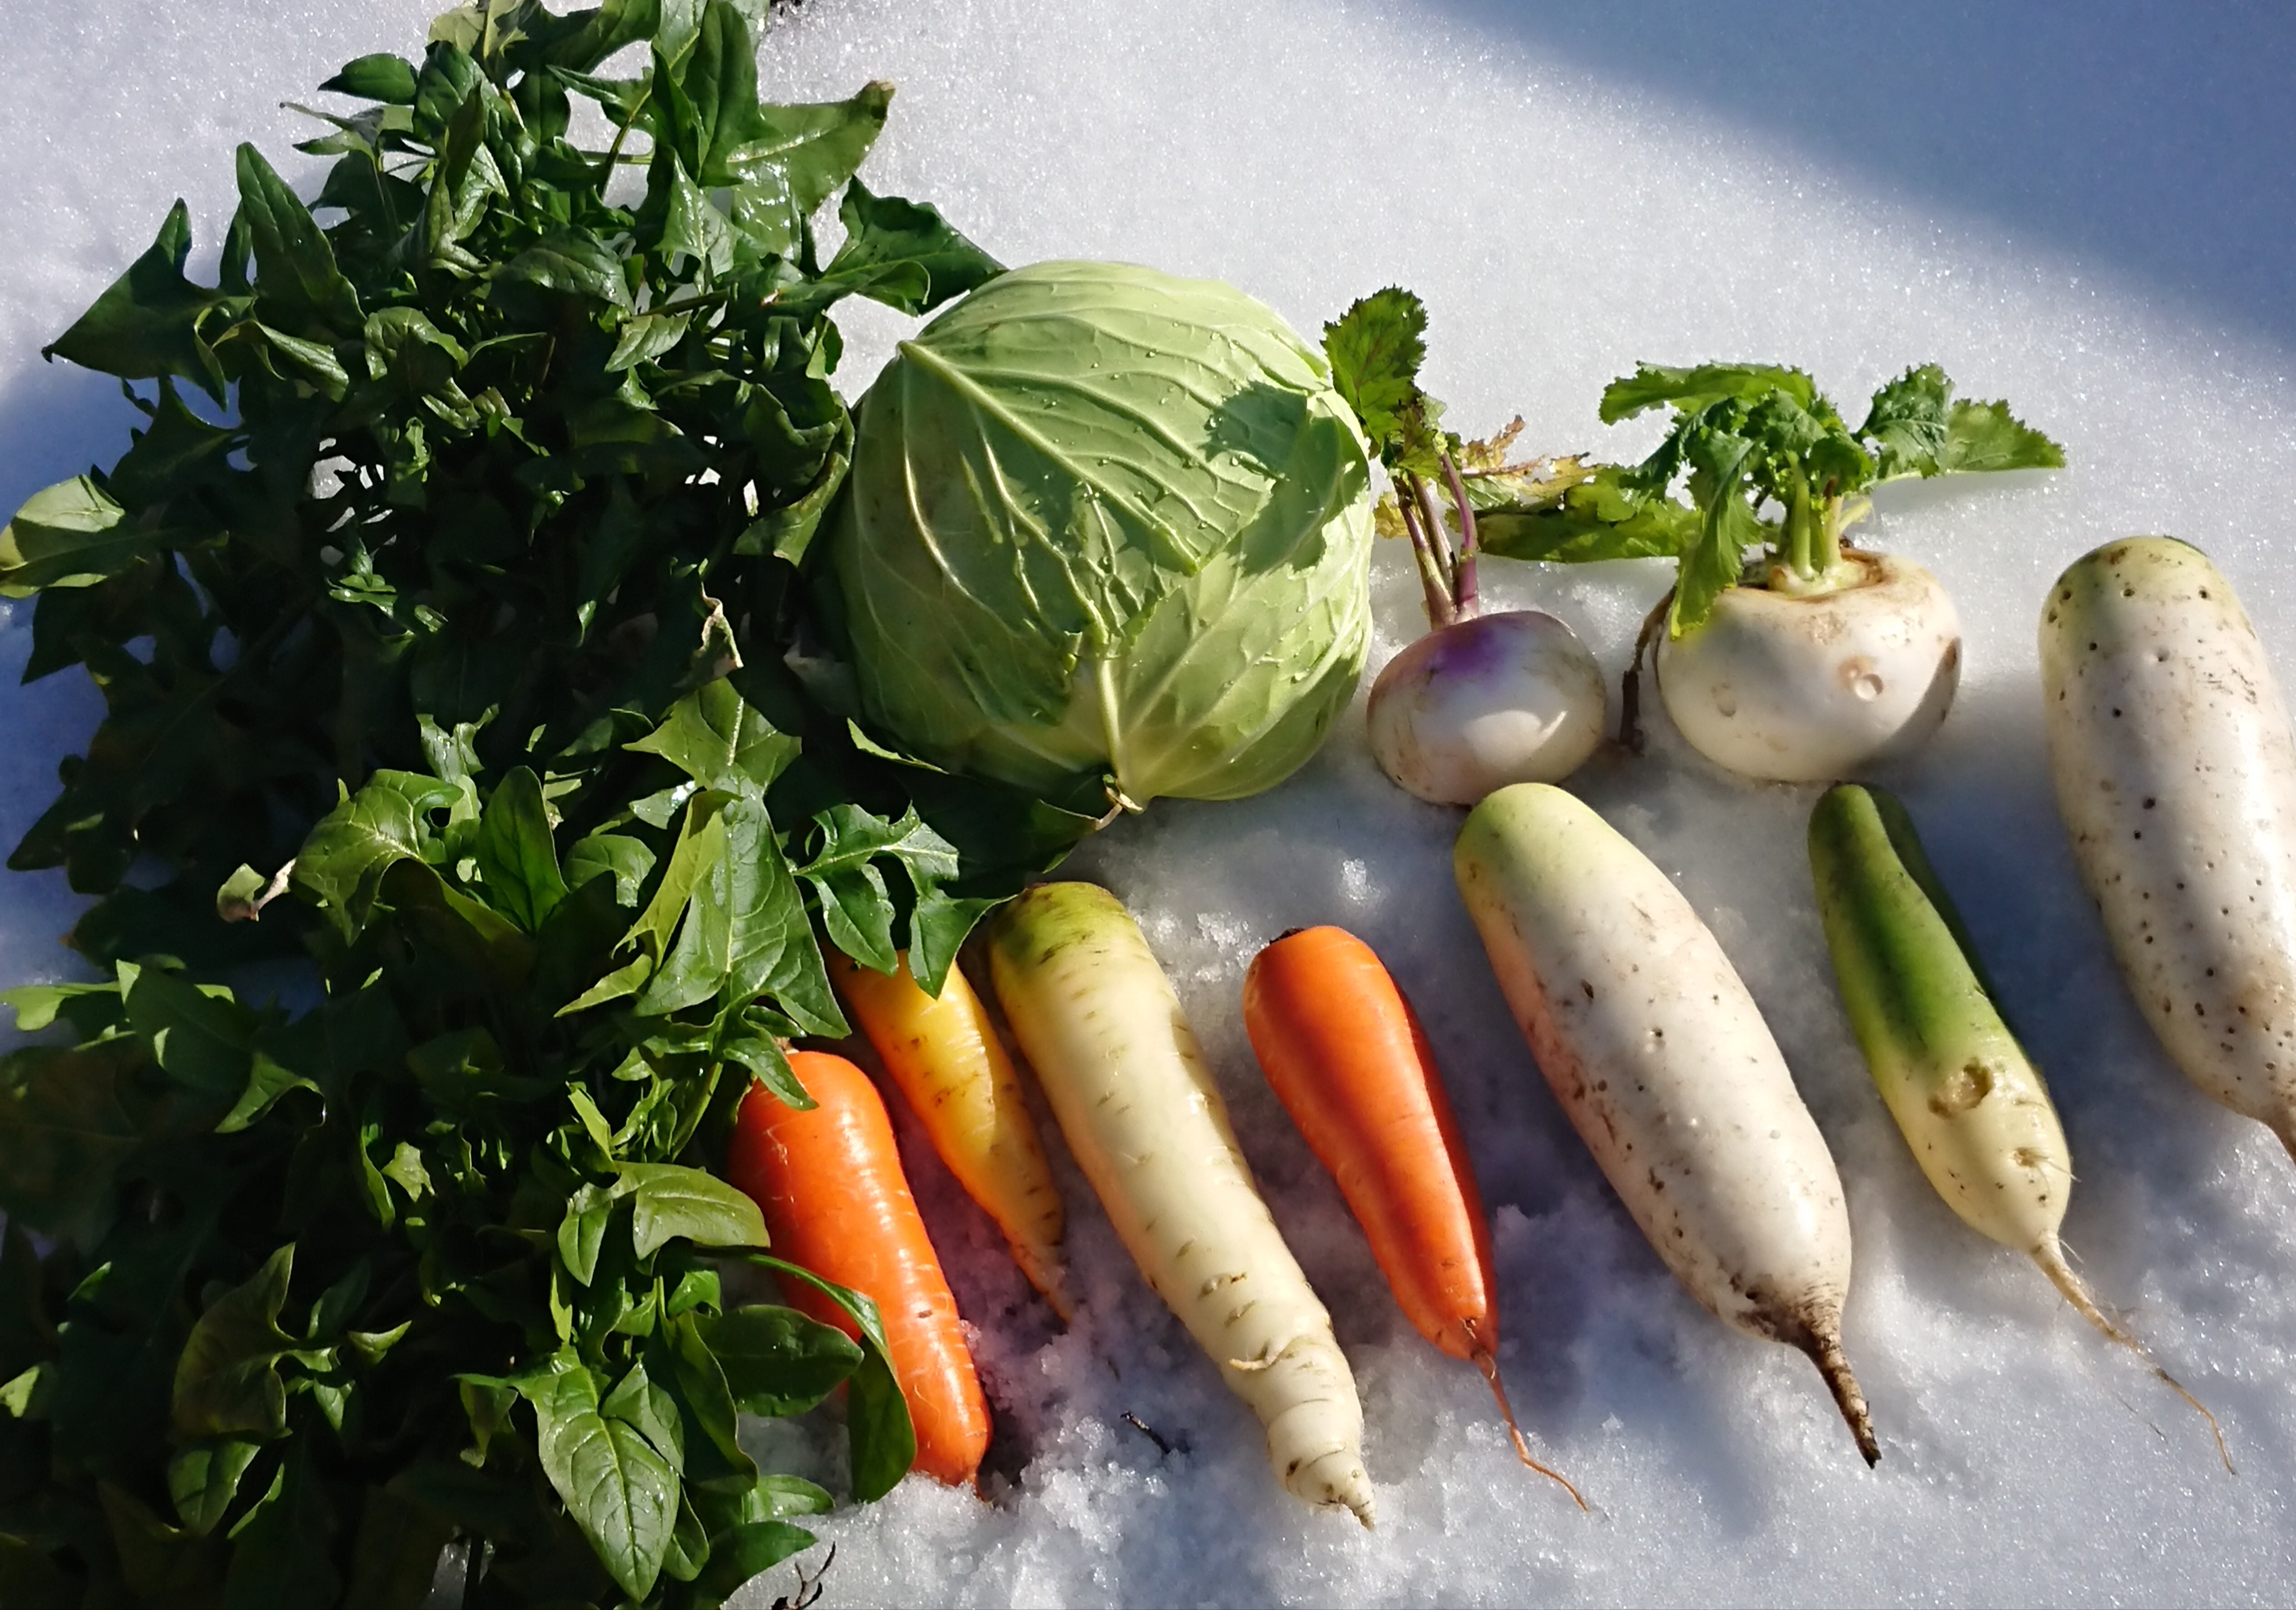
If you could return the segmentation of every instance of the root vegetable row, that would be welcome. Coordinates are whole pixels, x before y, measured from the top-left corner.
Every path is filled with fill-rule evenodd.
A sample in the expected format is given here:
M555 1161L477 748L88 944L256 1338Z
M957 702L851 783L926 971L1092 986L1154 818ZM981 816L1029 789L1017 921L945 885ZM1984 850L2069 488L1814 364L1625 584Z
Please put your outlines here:
M1808 1355L1869 1464L1882 1446L1840 1338L1851 1249L1841 1178L1760 1012L1705 925L1669 879L1589 808L1557 787L1522 782L1491 793L1467 817L1454 854L1460 891L1539 1070L1630 1214L1683 1285L1727 1325ZM2081 868L2133 985L2169 1051L2211 1095L2292 1136L2296 1063L2296 747L2264 659L2226 583L2194 549L2139 538L2087 555L2053 587L2041 631L2052 768ZM1013 900L989 928L987 968L1005 1019L1075 1158L1140 1271L1263 1425L1276 1478L1303 1501L1374 1520L1355 1384L1327 1315L1257 1192L1212 1077L1168 979L1116 896L1088 883L1050 883ZM2060 1241L2073 1165L2040 1073L2008 1029L1964 927L1902 805L1882 790L1843 784L1818 799L1808 829L1816 898L1849 1022L1884 1101L1935 1189L1972 1229L2031 1258L2080 1314L2116 1342L2149 1355L2070 1271ZM1341 1189L1402 1310L1430 1343L1483 1373L1523 1462L1578 1493L1531 1455L1496 1369L1499 1315L1483 1204L1423 1029L1377 957L1352 935L1319 928L1286 934L1254 960L1244 985L1243 1021L1269 1083ZM988 1441L988 1415L947 1287L901 1173L884 1107L867 1077L840 1057L800 1051L791 1062L816 1107L800 1112L757 1090L744 1102L727 1167L760 1205L783 1255L876 1298L917 1431L917 1468L951 1483L972 1480ZM1012 1059L961 970L933 1000L907 976L843 968L839 987L953 1174L1001 1227L1022 1271L1063 1320L1071 1311L1061 1263L1062 1206Z

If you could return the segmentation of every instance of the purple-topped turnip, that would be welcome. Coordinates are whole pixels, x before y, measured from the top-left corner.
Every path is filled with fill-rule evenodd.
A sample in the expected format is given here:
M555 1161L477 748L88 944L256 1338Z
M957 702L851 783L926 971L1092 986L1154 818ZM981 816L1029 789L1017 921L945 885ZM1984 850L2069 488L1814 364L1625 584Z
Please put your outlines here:
M1544 465L1507 466L1504 455L1521 421L1489 444L1463 444L1436 427L1442 405L1419 389L1415 374L1423 357L1424 308L1412 293L1391 287L1357 302L1324 331L1334 386L1350 405L1393 484L1393 498L1379 510L1382 528L1399 527L1412 543L1431 629L1383 667L1369 696L1368 724L1374 759L1390 780L1423 800L1468 806L1510 782L1561 780L1587 759L1601 741L1605 718L1606 688L1597 661L1566 624L1540 611L1480 612L1477 578L1476 495L1513 505L1535 496Z
M1576 465L1573 485L1546 484L1512 508L1481 511L1484 551L1528 559L1580 560L1664 555L1678 560L1677 584L1646 625L1624 689L1621 740L1639 750L1637 682L1644 650L1665 621L1654 663L1661 700L1683 737L1716 764L1755 779L1799 782L1836 780L1919 748L1943 722L1957 685L1961 650L1957 612L1937 579L1909 560L1851 546L1844 533L1870 511L1867 488L1895 478L2063 465L2058 445L2013 418L2005 404L1951 401L1952 384L1935 364L1912 369L1874 393L1866 421L1853 433L1802 371L1743 364L1665 370L1645 364L1604 390L1600 413L1605 423L1670 406L1674 428L1641 465ZM1686 479L1687 503L1671 495L1677 479Z

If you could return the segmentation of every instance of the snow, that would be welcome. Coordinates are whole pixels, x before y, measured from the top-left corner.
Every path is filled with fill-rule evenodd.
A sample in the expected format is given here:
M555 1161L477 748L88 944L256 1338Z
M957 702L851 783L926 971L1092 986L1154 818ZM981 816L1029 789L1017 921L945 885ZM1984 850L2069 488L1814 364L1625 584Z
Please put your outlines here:
M881 77L901 86L871 185L928 199L1006 261L1102 255L1232 280L1311 333L1359 294L1398 281L1433 309L1429 384L1471 434L1521 413L1538 447L1636 453L1652 430L1595 424L1599 387L1639 359L1766 358L1806 365L1847 408L1911 361L1939 361L1971 396L2006 396L2070 451L2064 473L1886 493L1870 537L1929 565L1956 593L1968 640L1963 698L1935 745L1886 779L1903 792L2056 1097L2081 1175L2065 1234L2092 1282L2221 1420L2239 1475L2225 1474L2199 1418L2069 1312L2031 1266L1964 1229L1923 1181L1866 1077L1833 999L1800 846L1813 790L1743 784L1699 761L1658 721L1645 757L1595 763L1572 785L1679 879L1766 1010L1846 1181L1857 1253L1845 1332L1884 1447L1868 1473L1804 1359L1726 1331L1673 1284L1592 1166L1517 1040L1450 882L1457 812L1410 800L1373 769L1357 711L1300 777L1252 801L1157 806L1094 841L1070 865L1125 897L1178 985L1279 1221L1329 1306L1362 1388L1382 1523L1374 1534L1286 1499L1263 1464L1258 1428L1137 1278L1058 1145L1080 1319L1061 1333L923 1145L908 1153L999 1417L985 1501L914 1479L880 1505L829 1517L828 1603L2245 1602L2296 1597L2296 1168L2266 1132L2208 1103L2166 1062L2126 996L2073 872L2043 772L2033 638L2041 595L2056 569L2113 535L2168 530L2202 543L2233 578L2278 663L2296 675L2296 575L2284 488L2296 482L2296 120L2287 110L2296 21L2279 8L2054 4L1857 10L1807 0L1735 13L1673 0L1591 8L1485 0L1202 0L1199 3L814 0L766 46L767 93L831 99ZM289 171L300 119L280 108L354 54L416 42L428 5L19 0L4 27L0 184L0 505L120 450L127 415L108 381L34 359L185 196L209 258L229 207L231 143L255 138ZM1400 1318L1345 1210L1253 1067L1237 1015L1242 969L1282 929L1330 920L1378 947L1431 1025L1493 1214L1509 1386L1533 1441L1595 1503L1591 1517L1513 1459L1473 1370L1437 1355ZM1488 565L1486 596L1562 615L1616 675L1663 577L1635 566L1556 575ZM0 762L0 838L21 833L95 708L86 682L62 676L8 697ZM0 963L11 981L66 973L70 896L45 873L0 881ZM1416 633L1416 587L1391 546L1378 556L1376 664ZM871 308L850 318L847 384L857 392L905 323ZM758 1428L792 1459L834 1477L835 1440L820 1427ZM21 665L29 611L0 625L0 658ZM786 1566L743 1602L790 1590Z

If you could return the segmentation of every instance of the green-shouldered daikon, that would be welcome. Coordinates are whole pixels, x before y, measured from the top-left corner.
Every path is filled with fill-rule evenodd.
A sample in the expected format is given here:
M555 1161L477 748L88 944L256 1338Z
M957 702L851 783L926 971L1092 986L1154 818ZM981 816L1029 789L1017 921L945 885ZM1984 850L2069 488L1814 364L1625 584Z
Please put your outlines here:
M2043 611L2039 643L2050 770L2080 874L2096 903L2129 988L2165 1050L2201 1089L2225 1106L2267 1124L2296 1155L2296 740L2266 656L2228 582L2201 552L2176 539L2145 535L2109 543L2073 563L2054 584Z
M1668 877L1582 802L1554 786L1523 783L1494 792L1470 814L1454 851L1456 879L1502 987L1548 1084L1654 1249L1693 1295L1735 1329L1799 1348L1816 1364L1869 1465L1880 1457L1866 1404L1842 1351L1840 1325L1850 1273L1850 1232L1841 1186L1831 1156L1755 1003L1710 932Z
M1310 1504L1348 1508L1368 1527L1374 1518L1372 1488L1361 1458L1362 1414L1352 1376L1328 1319L1255 1188L1210 1073L1170 985L1131 918L1113 895L1092 884L1039 885L1009 903L996 919L990 935L991 981L1021 1050L1036 1072L1069 1147L1142 1273L1265 1425L1270 1461L1286 1489Z
M1884 790L1842 784L1827 791L1812 813L1808 837L1816 898L1845 1011L1877 1088L1924 1173L1942 1198L1972 1229L2033 1259L2072 1306L2106 1336L2135 1351L2217 1430L2215 1418L2156 1363L2137 1338L2103 1312L2067 1260L2059 1238L2074 1177L2069 1147L2042 1076L2005 1021L1956 909L1929 862L1903 804Z

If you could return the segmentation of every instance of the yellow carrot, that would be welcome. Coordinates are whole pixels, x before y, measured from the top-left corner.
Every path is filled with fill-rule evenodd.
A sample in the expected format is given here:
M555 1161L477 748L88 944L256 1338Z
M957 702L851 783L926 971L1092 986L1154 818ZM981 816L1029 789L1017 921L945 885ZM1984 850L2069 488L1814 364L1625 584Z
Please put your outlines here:
M924 993L903 962L890 975L863 968L833 950L828 958L834 980L901 1095L919 1118L940 1157L964 1189L1003 1230L1018 1266L1064 1322L1072 1315L1060 1254L1064 1211L1015 1070L981 1003L958 968L950 968L939 999Z

